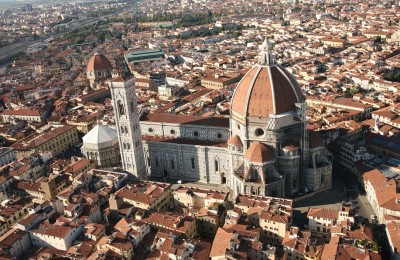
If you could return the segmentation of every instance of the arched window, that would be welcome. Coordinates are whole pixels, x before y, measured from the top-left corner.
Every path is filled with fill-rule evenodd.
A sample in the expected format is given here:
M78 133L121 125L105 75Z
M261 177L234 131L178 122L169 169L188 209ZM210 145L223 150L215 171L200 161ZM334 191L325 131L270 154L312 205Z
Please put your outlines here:
M118 110L119 116L124 115L125 115L125 111L124 106L121 100L120 99L117 103Z
M132 100L130 103L130 107L131 113L134 113L134 104Z
M125 126L124 129L125 129L125 133L128 134L129 134L129 132L127 126Z
M124 127L122 125L120 128L121 134L124 134Z

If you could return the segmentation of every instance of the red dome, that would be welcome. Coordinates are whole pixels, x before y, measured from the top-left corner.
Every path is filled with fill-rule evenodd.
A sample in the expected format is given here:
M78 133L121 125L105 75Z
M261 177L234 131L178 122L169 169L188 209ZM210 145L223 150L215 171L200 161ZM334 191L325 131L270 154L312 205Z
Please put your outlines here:
M87 66L87 70L90 71L95 71L108 70L112 68L110 61L103 55L101 54L97 54L96 52L90 59Z
M272 149L268 146L262 143L258 142L257 142L255 143L254 143L249 147L245 153L245 157L248 161L256 163L263 163L274 160L274 154Z
M234 135L234 136L230 138L227 142L229 145L242 145L242 142L239 136L238 135Z
M258 65L249 70L239 83L233 95L231 103L231 110L232 116L239 116L240 118L253 117L259 117L268 118L271 114L275 115L296 110L295 103L299 103L304 101L304 97L297 81L285 68L275 62L272 52L272 48L266 39L261 47L261 51L259 55Z
M257 117L268 117L272 114L275 115L296 110L295 104L303 101L303 95L301 89L294 77L284 68L280 65L268 66L263 66L257 65L249 70L238 85L233 96L231 104L232 112L235 112L242 116Z

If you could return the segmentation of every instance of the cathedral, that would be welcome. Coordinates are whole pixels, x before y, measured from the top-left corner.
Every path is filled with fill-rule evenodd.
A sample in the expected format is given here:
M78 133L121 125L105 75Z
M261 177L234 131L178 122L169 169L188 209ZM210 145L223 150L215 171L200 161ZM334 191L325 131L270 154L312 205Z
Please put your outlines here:
M286 197L296 197L305 192L320 191L331 188L332 168L331 155L327 152L319 135L307 130L307 123L305 98L295 78L275 60L269 43L266 39L261 47L257 64L246 73L235 90L231 102L230 117L208 117L167 114L146 113L138 108L134 85L134 78L125 78L121 76L114 76L109 82L113 103L122 167L140 179L151 179L167 181L199 182L227 186L235 197L238 193L247 194Z

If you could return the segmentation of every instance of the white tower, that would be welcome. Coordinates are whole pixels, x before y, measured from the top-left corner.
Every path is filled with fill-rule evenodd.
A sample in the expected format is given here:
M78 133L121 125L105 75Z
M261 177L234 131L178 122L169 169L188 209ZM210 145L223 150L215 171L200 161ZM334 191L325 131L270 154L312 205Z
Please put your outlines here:
M140 179L147 179L147 173L144 158L144 154L142 142L139 118L139 112L137 108L137 102L135 90L134 88L135 82L133 77L125 79L119 76L109 81L112 98L117 130L121 156L122 165L123 169L131 173Z

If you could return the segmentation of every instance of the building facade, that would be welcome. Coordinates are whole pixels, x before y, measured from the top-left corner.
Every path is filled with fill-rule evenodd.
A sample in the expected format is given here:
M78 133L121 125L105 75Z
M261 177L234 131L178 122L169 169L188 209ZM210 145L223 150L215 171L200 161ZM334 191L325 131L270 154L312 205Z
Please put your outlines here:
M98 166L105 167L110 167L119 165L120 159L119 145L118 140L117 131L105 125L98 124L83 137L83 145L81 148L82 153L86 158L94 160Z
M115 78L109 82L112 94L123 168L141 179L150 178L166 181L181 180L227 185L233 191L231 195L244 194L290 197L305 191L321 191L331 188L331 173L332 165L330 155L325 149L323 143L314 135L310 136L306 127L306 103L300 87L294 77L284 68L275 62L270 44L266 40L261 47L258 64L248 71L238 84L231 101L231 117L201 117L164 114L148 114L138 113L134 88L134 79Z
M20 141L13 144L12 146L16 152L17 159L30 155L35 152L50 152L53 157L65 152L70 149L77 145L80 141L77 130L76 126L65 125L60 127L54 128L39 134L35 133Z
M147 168L144 161L143 146L139 121L139 111L137 108L137 101L135 91L134 77L126 81L120 76L115 76L110 83L110 87L112 90L112 96L117 128L118 138L121 154L122 167L129 172L142 179L147 179Z

